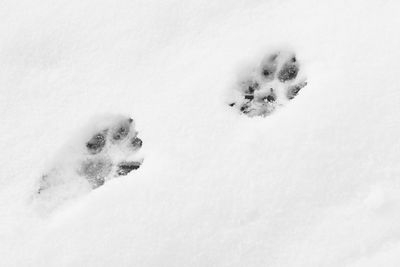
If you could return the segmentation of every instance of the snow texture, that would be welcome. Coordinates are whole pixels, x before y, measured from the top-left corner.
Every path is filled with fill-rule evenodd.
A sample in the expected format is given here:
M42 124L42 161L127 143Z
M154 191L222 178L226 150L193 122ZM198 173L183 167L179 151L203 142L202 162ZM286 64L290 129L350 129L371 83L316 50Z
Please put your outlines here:
M200 266L341 267L400 266L400 123L399 56L400 1L392 0L269 0L184 0L95 0L3 0L0 4L0 153L0 247L2 266L144 266ZM308 83L294 98L268 116L247 116L229 105L231 93L243 97L236 86L263 63L267 55L279 52L295 54L299 64L298 78L306 78ZM89 180L75 171L84 159L98 156L87 151L87 142L104 130L104 126L92 127L92 122L103 124L107 128L121 120L109 120L100 114L121 114L122 121L132 117L143 141L142 151L124 156L124 146L112 148L121 156L112 161L112 171L104 161L86 165L85 170L100 177L109 172L104 184L94 189ZM49 194L38 194L41 177L57 165L78 182L49 188ZM123 176L133 166L117 169L121 161L145 159L140 167ZM102 145L102 136L89 145L96 152ZM111 135L107 135L105 145L99 155L107 151ZM122 176L112 180L116 172Z

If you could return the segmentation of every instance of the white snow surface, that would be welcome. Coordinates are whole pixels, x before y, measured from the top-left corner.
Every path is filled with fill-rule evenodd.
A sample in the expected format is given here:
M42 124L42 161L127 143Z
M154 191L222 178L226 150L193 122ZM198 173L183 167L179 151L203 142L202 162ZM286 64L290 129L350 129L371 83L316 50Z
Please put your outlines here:
M0 3L0 161L0 246L2 266L361 266L400 266L400 93L398 64L400 57L400 2L393 0L278 0L225 0L221 1L191 0L106 0L59 0L5 0ZM144 161L141 168L69 202L65 206L46 216L37 213L31 204L39 176L61 148L97 114L121 114L133 117L143 143ZM239 114L226 105L226 97L245 68L259 62L264 55L276 49L287 49L296 52L309 84L288 105L266 118L250 118Z

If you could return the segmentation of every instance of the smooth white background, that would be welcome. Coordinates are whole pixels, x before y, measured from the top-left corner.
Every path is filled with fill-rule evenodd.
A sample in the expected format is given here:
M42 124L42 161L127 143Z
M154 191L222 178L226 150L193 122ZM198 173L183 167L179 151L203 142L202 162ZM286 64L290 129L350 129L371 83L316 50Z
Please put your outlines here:
M396 1L316 1L205 1L137 1L20 1L4 0L0 4L0 245L2 266L398 266L400 261L400 189L399 185L400 131L399 48L400 4ZM144 143L145 161L140 169L123 178L114 180L86 196L70 201L67 205L48 216L39 216L31 205L36 183L46 165L71 136L79 131L91 117L100 113L128 114L134 118ZM244 68L258 64L265 54L276 49L295 50L310 83L289 105L269 117L249 119L236 113L226 105L226 94L234 85Z

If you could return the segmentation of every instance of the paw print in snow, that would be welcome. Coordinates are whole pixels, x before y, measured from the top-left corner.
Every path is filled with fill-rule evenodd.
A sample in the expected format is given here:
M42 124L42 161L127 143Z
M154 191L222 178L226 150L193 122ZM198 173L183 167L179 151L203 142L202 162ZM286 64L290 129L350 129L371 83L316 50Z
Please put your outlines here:
M56 202L91 190L103 185L107 181L116 177L128 175L130 172L139 168L143 162L143 158L140 154L140 150L142 146L142 141L138 136L133 119L129 117L117 115L108 115L99 117L79 133L76 138L66 144L65 149L61 150L59 154L39 181L37 196L53 200Z
M88 155L86 160L82 161L81 166L78 170L79 174L87 179L94 189L104 184L105 180L111 175L111 177L126 175L133 170L137 169L140 167L142 160L136 161L126 161L126 158L138 151L142 145L142 140L137 137L137 133L133 127L133 119L127 118L117 122L109 127L94 135L86 144Z
M308 84L303 74L298 61L294 53L284 52L278 52L269 55L261 62L260 66L252 71L247 78L238 83L236 89L236 95L233 100L229 105L250 117L257 116L265 116L269 115L278 108L283 106L289 101L293 99L299 92L303 88Z

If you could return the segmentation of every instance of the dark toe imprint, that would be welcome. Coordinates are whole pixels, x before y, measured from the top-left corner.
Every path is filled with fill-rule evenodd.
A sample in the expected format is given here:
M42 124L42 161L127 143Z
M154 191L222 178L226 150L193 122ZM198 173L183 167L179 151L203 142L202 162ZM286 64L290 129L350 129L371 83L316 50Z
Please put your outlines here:
M305 81L298 84L293 85L289 87L288 86L287 94L287 98L290 100L292 100L298 93L301 89L307 85L307 81L306 83Z
M137 137L133 137L135 138L132 138L131 143L133 149L136 150L141 148L143 143L141 139Z
M89 153L94 154L96 154L100 152L104 147L106 143L106 133L99 133L95 135L86 143L87 150L88 148Z
M282 82L284 82L292 80L296 78L299 71L299 69L297 61L295 57L294 57L285 63L284 64L278 75L278 79Z
M118 141L118 140L122 140L127 137L129 133L130 125L133 121L130 117L126 122L124 122L114 130L112 136L113 140Z
M133 170L135 170L139 168L141 164L141 162L123 162L119 164L118 163L117 170L117 175L122 176L126 175L132 171Z

